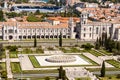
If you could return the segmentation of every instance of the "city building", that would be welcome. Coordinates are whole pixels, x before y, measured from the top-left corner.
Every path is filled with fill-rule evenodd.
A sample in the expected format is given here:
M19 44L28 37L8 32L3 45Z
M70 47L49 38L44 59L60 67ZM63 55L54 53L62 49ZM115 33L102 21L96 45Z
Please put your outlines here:
M62 32L62 37L64 38L68 38L75 39L75 37L76 33L74 31L75 23L74 23L72 18L70 18L68 23L64 23L54 24L47 22L0 22L0 39L5 40L20 40L27 39L31 39L35 37L35 35L36 33L36 37L39 39L43 38L47 39L52 38L59 38L60 32Z
M94 21L90 21L88 18L89 14L88 16L88 12L84 11L83 11L81 15L81 21L77 26L79 30L78 31L80 40L90 41L94 41L98 38L102 37L103 32L104 33L107 33L108 37L112 36L110 37L114 40L116 40L120 41L120 22L119 21L117 22L108 22Z
M60 7L56 6L47 6L43 5L29 4L14 4L14 6L13 4L10 10L10 11L17 12L17 13L24 12L24 11L27 12L36 12L38 10L43 13L47 13L47 12L51 13L56 12L60 12L64 11L64 9Z
M111 36L112 39L115 40L120 41L120 24L119 19L115 18L116 21L106 21L94 20L90 20L90 19L89 15L87 11L83 11L81 12L81 16L80 18L70 17L72 18L66 17L50 17L46 18L46 22L15 22L17 21L11 22L8 19L8 22L0 22L0 39L5 40L16 40L31 39L35 37L35 33L38 39L44 38L46 39L55 38L59 38L60 32L62 32L62 37L65 38L75 39L78 38L81 40L88 41L95 41L96 39L101 37L103 33L107 33L108 37Z
M42 3L40 2L45 3L48 1L46 0L29 0L30 3Z

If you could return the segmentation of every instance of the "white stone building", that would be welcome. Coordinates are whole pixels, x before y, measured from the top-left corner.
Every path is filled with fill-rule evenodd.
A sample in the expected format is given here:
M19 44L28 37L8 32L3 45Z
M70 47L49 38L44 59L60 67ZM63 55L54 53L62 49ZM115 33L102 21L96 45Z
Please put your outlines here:
M75 34L77 33L73 32L74 30L75 25L72 21L72 18L70 19L68 24L64 23L62 23L55 25L50 24L52 23L44 22L0 22L0 39L5 40L20 40L27 39L31 39L35 37L35 35L36 33L36 37L39 39L44 38L50 39L48 38L59 38L60 32L62 32L62 37L65 38L70 38L75 39Z
M110 35L113 40L117 40L120 41L120 22L116 23L106 22L93 21L89 21L88 18L88 13L84 11L83 13L82 11L81 17L81 21L78 25L79 31L78 30L80 40L90 41L94 41L98 38L102 36L102 33L107 33L108 37L109 37Z

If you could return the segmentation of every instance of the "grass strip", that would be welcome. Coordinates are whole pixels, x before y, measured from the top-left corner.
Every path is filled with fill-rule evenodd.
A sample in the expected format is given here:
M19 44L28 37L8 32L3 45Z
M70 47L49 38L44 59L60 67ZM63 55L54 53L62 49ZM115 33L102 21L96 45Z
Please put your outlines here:
M87 77L83 77L79 78L75 78L75 80L91 80L91 78Z
M84 50L80 50L74 47L68 48L71 50L68 50L63 47L58 49L62 50L64 53L79 53L86 52Z
M106 62L107 62L115 67L120 69L120 62L117 61L112 59L113 60L106 60Z
M6 70L6 63L4 62L0 62L0 67L1 65L2 70Z
M21 69L20 64L19 62L12 62L11 64L12 72L15 73L21 73Z
M100 68L86 68L87 70L91 72L100 71L102 69ZM120 69L116 68L106 68L106 71L116 71L120 70Z
M104 54L109 56L113 54L105 50L101 49L102 50L98 50Z
M28 56L30 60L31 61L33 66L35 67L33 68L40 68L40 65L38 61L37 60L34 55L30 55Z
M13 51L11 52L10 53L10 58L18 58L17 54L19 53L17 51Z
M104 55L94 50L87 50L88 52L98 57L99 56L104 56Z
M56 69L52 70L24 70L23 73L27 74L31 73L32 74L39 74L52 73L58 73L58 70Z
M82 54L80 54L80 57L84 59L88 62L93 64L94 65L99 65L97 63L89 58Z

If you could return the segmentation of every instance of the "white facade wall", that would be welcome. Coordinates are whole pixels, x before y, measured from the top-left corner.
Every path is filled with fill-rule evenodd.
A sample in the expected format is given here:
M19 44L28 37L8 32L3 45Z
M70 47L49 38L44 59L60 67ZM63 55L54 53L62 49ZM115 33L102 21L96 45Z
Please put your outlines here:
M48 38L46 39L53 38L59 38L60 32L62 32L63 39L64 38L70 38L70 32L71 32L69 27L67 28L52 28L48 27L47 29L46 27L44 28L39 27L41 28L36 28L32 27L34 28L29 28L30 23L29 25L28 23L28 28L19 28L19 26L18 25L14 25L10 26L11 25L6 25L4 24L2 28L0 30L0 39L2 35L3 38L1 39L6 40L12 40L10 39L15 40L30 39L34 38L36 33L36 37L40 39L41 38ZM10 32L11 29L12 32ZM24 26L23 24L22 26Z

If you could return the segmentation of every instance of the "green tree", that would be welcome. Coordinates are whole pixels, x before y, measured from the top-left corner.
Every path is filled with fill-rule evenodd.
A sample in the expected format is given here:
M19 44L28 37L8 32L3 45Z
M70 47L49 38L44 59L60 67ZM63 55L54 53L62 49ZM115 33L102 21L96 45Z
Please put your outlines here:
M0 44L0 59L2 59L2 54L3 56L4 49L2 44Z
M27 18L27 21L30 22L37 22L41 21L41 19L36 17L34 14L30 14Z
M59 70L58 68L59 74L59 79L65 80L66 79L66 75L65 70L64 71L62 66L60 66Z
M63 67L61 65L59 69L58 68L59 72L59 79L62 79L63 69Z
M39 9L38 11L37 9L35 13L33 14L37 15L41 14L40 13Z
M95 43L95 49L100 49L100 44L98 38L97 39Z
M3 11L1 9L0 12L0 21L4 21Z
M62 33L60 31L59 42L59 47L62 47Z
M105 62L103 60L101 71L101 77L105 77Z
M116 48L119 52L120 50L120 42L116 42L117 44Z
M91 50L91 48L95 47L89 43L87 43L82 45L81 46L81 47L87 50Z
M100 46L104 45L103 44L103 41L102 40L100 36L99 41Z
M35 32L34 41L34 47L37 47L37 43L36 34Z
M50 80L50 78L49 77L45 77L45 80Z

